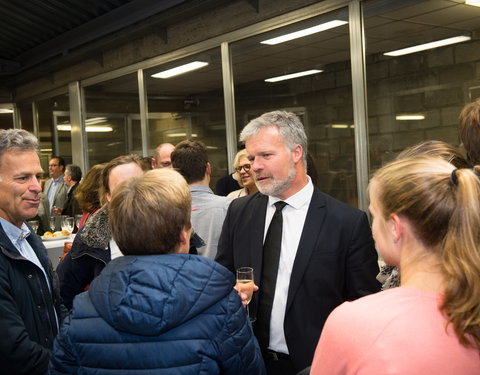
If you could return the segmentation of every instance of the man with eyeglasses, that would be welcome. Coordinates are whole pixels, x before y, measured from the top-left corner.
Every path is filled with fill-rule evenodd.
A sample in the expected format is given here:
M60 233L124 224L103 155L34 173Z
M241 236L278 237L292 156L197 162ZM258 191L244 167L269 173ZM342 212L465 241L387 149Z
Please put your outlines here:
M44 231L55 230L60 229L60 218L58 215L64 207L67 199L68 186L64 182L63 176L65 169L65 160L59 156L55 156L50 159L48 167L50 176L50 178L44 183L42 203L39 208L39 216L41 221L42 227ZM58 216L55 228L51 228L49 221L52 215Z
M152 169L167 168L172 168L171 154L175 148L174 144L168 143L163 143L156 147L155 155L152 159L151 163Z
M209 162L206 147L200 141L190 141L186 140L179 143L175 148L171 155L173 168L180 172L187 182L192 196L192 223L193 229L203 240L206 244L197 248L198 254L214 260L217 252L218 240L222 229L222 225L229 205L231 201L229 198L215 195L209 186L211 173L211 166Z

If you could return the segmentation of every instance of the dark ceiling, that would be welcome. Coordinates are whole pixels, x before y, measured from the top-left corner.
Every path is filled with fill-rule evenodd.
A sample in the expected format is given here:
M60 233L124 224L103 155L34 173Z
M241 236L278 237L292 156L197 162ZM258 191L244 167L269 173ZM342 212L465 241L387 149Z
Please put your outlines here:
M7 87L24 82L41 74L61 68L87 56L93 56L107 47L112 47L149 33L155 32L161 35L165 33L166 26L180 18L206 10L219 4L224 4L230 0L0 0L0 23L1 27L0 40L0 66L1 86Z

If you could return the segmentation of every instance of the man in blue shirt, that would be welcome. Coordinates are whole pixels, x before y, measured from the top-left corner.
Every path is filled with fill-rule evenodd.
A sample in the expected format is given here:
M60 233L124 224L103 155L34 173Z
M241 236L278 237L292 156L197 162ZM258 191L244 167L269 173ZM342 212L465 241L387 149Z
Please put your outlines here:
M2 373L13 374L46 374L51 350L60 322L60 302L57 284L54 280L51 265L42 242L25 222L36 215L41 201L41 191L40 180L43 174L38 155L38 141L33 135L24 130L16 129L0 130L0 310L0 331L2 335L0 342L0 360L2 364Z

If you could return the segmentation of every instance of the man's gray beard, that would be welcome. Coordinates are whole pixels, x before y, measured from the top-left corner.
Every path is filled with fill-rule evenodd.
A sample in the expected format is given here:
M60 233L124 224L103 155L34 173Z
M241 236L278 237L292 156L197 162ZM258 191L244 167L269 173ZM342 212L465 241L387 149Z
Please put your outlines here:
M296 170L294 166L292 166L289 171L287 177L283 180L274 180L270 186L262 186L255 181L257 187L260 193L265 194L263 195L273 196L277 197L290 187L291 183L292 183L296 176Z

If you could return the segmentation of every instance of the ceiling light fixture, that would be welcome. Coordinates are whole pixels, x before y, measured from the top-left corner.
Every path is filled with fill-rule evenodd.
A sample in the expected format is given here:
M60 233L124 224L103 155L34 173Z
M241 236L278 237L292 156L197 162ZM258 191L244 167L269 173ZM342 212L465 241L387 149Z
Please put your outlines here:
M425 119L425 115L419 114L406 114L402 115L396 115L395 119L398 120L423 120Z
M458 37L453 37L432 42L427 43L405 48L384 53L384 55L389 56L399 56L414 53L421 51L449 45L453 44L467 41L472 38L469 36L456 36Z
M276 82L291 79L300 77L319 73L323 72L323 70L313 69L311 70L310 70L289 74L265 79L266 82Z
M186 137L187 135L187 133L170 133L166 134L166 136L171 138L182 137ZM193 133L189 136L193 138L198 136L198 134Z
M190 63L186 64L151 75L151 77L164 79L172 77L186 73L206 66L210 64L208 62L196 61L195 61Z
M13 110L11 109L4 108L0 108L0 114L13 113Z
M346 24L349 22L338 20L334 20L318 25L305 29L290 33L277 37L260 42L262 44L274 45L295 39L330 29Z
M465 3L466 5L470 5L480 7L480 0L466 0Z
M112 132L113 128L112 127L108 125L102 126L97 126L87 125L85 129L87 133L88 132ZM71 131L71 125L69 124L60 124L62 125L57 125L57 130L60 131Z

